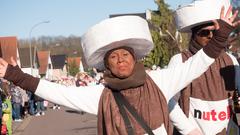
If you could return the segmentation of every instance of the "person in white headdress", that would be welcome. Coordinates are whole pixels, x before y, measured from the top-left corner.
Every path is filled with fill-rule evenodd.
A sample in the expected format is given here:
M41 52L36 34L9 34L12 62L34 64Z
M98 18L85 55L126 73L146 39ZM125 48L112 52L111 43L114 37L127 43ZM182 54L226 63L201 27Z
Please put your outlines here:
M234 56L233 56L223 51L220 55L204 74L196 79L172 99L171 99L169 104L170 118L176 128L174 132L175 134L194 135L224 135L228 134L230 130L236 135L238 134L238 126L233 122L232 118L234 115L231 111L231 103L229 97L235 89L234 72L235 67L238 63ZM217 20L221 19L225 16L224 9L229 14L231 14L232 8L229 0L195 0L191 4L178 8L175 12L176 19L179 32L192 33L189 45L189 49L182 52L172 57L169 63L168 68L175 67L180 63L184 63L189 58L206 46L216 41L215 35L218 34L213 20ZM230 21L234 20L238 12L235 12L230 19L225 18ZM225 33L225 28L223 28L221 33ZM223 40L222 42L226 44L230 44ZM176 133L178 129L180 133ZM199 68L195 69L199 71Z
M227 35L231 30L232 26L236 24L226 20L230 17L227 15L219 21L215 21L217 34L215 36L216 41L214 43L207 45L184 63L180 64L175 68L171 68L162 70L156 70L146 73L143 64L139 61L153 49L153 43L147 21L137 16L124 16L107 19L97 24L88 30L82 37L82 46L85 58L88 65L104 71L104 85L100 85L80 87L67 87L36 78L22 72L16 64L10 65L0 58L0 76L27 90L31 90L37 95L49 101L75 109L98 115L98 135L140 135L145 134L168 135L172 135L172 127L169 120L168 106L167 104L170 98L172 97L189 83L203 73L213 63L215 58L219 56L220 52L226 47L221 41L227 40ZM227 28L223 34L222 28Z

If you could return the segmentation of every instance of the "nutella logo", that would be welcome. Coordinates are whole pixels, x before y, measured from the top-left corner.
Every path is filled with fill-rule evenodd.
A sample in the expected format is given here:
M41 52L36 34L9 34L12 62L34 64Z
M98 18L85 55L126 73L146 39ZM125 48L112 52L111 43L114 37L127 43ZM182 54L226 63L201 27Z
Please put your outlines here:
M226 112L224 111L216 112L216 110L214 109L210 111L203 111L195 109L194 110L194 118L201 119L209 121L219 121L217 120L223 121L227 119L230 119L231 111L230 112L231 108L230 106L227 106L227 110Z

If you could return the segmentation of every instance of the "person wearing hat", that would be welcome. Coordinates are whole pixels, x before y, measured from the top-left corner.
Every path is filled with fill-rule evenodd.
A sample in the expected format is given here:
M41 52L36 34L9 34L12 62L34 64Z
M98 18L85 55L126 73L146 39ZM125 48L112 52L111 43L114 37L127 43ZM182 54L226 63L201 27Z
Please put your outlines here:
M0 77L3 77L26 90L31 90L37 95L49 101L78 110L82 110L89 113L96 114L98 118L98 135L140 135L145 134L168 135L172 135L172 127L169 119L168 104L169 99L182 89L193 80L202 74L214 61L225 47L225 42L229 33L236 24L231 21L228 21L229 15L225 17L216 22L216 35L212 38L216 39L204 47L184 63L180 64L174 68L160 70L156 70L146 73L143 64L139 61L153 49L153 43L147 21L140 17L136 16L124 16L107 19L90 28L82 37L82 46L85 58L87 62L88 66L96 68L100 70L104 70L104 85L100 85L80 87L67 87L36 78L22 72L16 64L12 65L0 58Z
M229 96L232 94L235 89L235 83L234 79L235 73L235 67L238 63L234 56L223 51L222 51L220 55L204 74L199 77L186 87L169 102L170 118L176 128L180 133L175 134L198 135L224 135L229 134L230 128L234 135L238 135L238 126L232 121L233 114L231 111L231 104ZM228 9L226 14L231 14L232 8L230 5L228 0L197 0L186 6L180 7L175 13L179 31L188 33L191 32L191 39L189 43L189 49L182 52L172 57L168 66L169 68L177 66L179 63L183 63L207 45L211 43L216 39L214 37L217 31L214 27L215 23L211 20L224 18L224 9ZM234 20L238 12L235 12L229 20ZM220 9L221 11L221 15L219 15ZM175 103L179 100L179 104ZM230 126L231 122L234 126Z

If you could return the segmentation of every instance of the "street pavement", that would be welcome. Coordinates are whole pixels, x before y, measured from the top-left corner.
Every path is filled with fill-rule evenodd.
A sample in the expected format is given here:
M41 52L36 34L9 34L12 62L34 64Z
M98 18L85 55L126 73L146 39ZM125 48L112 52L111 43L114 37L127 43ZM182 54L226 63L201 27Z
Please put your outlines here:
M62 105L60 110L54 110L50 107L45 111L45 115L43 116L28 116L21 122L13 122L13 135L96 135L97 133L97 117L96 115L88 114L89 113L81 114L81 113L71 109L64 107L63 108ZM240 123L240 114L238 113L237 115L238 119L238 123ZM52 106L52 104L49 105Z
M63 108L62 105L60 110L54 110L51 108L47 108L46 112L45 110L45 115L41 116L28 116L21 122L13 122L13 135L96 135L97 133L97 117L96 115L88 114L89 113L81 114L80 112L64 107Z

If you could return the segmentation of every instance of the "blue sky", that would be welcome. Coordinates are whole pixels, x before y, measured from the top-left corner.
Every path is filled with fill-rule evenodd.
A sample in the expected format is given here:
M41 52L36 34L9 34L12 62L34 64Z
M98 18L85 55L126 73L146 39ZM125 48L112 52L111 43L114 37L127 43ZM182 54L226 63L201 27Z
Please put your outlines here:
M36 24L43 21L51 21L48 23L43 23L32 29L31 36L36 37L43 35L48 36L60 36L58 35L67 36L72 35L81 36L89 28L103 19L108 18L109 14L136 13L144 12L148 9L154 10L157 9L157 5L154 2L154 0L91 0L32 0L0 0L0 15L1 19L0 24L0 36L16 36L19 38L29 38L29 34L32 27ZM178 4L184 4L189 2L192 0L166 0L165 2L169 4L173 10L176 8Z

